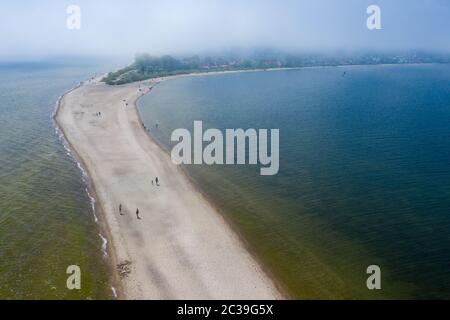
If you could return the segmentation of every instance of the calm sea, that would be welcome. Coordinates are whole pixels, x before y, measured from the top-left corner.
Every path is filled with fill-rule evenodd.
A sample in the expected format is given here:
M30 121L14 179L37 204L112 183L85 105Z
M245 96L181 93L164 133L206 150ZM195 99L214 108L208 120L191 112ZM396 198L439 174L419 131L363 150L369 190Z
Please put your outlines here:
M107 264L103 255L102 240L95 222L90 200L86 192L81 172L77 165L71 158L58 138L51 118L58 97L81 81L99 71L99 66L43 63L0 65L0 299L84 299L107 298L112 295L107 274ZM66 270L69 265L78 265L81 269L81 290L68 290L66 286L67 277Z
M194 120L203 120L204 128L280 128L280 170L277 176L259 176L259 166L219 166L193 165L185 167L200 187L218 206L247 242L249 247L264 264L269 272L296 298L450 298L450 65L405 65L401 66L367 66L316 68L285 71L245 73L183 78L163 82L139 102L141 113L153 136L166 148L170 148L170 133L177 128L192 129ZM43 190L42 179L26 169L10 176L17 184L12 189L31 188L32 181L39 181L38 189ZM382 276L382 290L369 291L366 286L366 270L369 265L380 265ZM30 151L28 144L11 142L12 148L22 156ZM9 200L16 214L25 213L16 201ZM27 215L19 218L22 228L30 228ZM17 122L22 123L23 113L19 113ZM21 162L12 156L16 167ZM10 183L2 183L2 188L9 187ZM21 191L22 198L29 193Z

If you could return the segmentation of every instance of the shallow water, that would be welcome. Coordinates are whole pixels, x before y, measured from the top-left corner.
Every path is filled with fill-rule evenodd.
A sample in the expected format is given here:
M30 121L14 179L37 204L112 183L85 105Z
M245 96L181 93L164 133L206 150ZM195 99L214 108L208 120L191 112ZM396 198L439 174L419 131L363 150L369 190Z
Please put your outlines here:
M220 166L192 165L185 167L207 195L222 209L224 214L235 226L267 268L293 297L302 298L450 298L450 167L450 65L409 65L405 66L371 66L318 68L284 71L245 73L183 78L163 82L138 102L144 121L154 137L164 146L170 150L170 133L177 128L192 129L194 120L202 120L205 128L280 128L280 170L277 176L259 176L259 166ZM382 290L369 291L366 287L366 267L373 264L380 265L382 273Z
M102 243L80 170L68 154L55 131L52 116L58 97L81 81L99 71L99 67L91 64L69 65L45 63L41 64L0 65L0 285L0 299L90 299L111 297L106 261L102 251ZM68 290L66 286L67 277L66 270L69 265L78 265L81 269L81 290Z

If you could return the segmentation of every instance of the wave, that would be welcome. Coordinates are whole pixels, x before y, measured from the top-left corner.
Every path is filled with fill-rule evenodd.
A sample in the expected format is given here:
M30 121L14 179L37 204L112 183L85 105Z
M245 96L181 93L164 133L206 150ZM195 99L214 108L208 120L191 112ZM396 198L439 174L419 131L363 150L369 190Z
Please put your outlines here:
M99 230L101 230L97 213L96 206L96 200L94 196L90 193L91 188L91 184L86 170L76 156L70 147L69 143L65 137L63 132L55 120L62 98L67 94L71 92L80 87L83 83L83 80L74 87L62 95L58 97L51 117L55 128L55 133L65 150L70 159L77 165L82 174L82 181L85 187L85 191L89 199L90 199L91 211L93 215L95 223L96 223ZM108 257L108 242L106 236L100 232L98 234L102 242L102 251L104 258ZM117 297L116 291L114 287L111 287L113 291L114 296Z

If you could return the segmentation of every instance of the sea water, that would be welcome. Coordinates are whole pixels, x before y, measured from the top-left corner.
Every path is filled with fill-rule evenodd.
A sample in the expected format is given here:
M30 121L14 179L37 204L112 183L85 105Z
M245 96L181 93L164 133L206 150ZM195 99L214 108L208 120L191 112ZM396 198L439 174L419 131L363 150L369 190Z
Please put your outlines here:
M139 101L140 112L152 136L169 151L174 144L170 139L171 132L178 128L192 129L194 120L202 120L204 128L280 129L280 170L276 176L260 176L258 166L244 165L186 165L185 169L204 193L221 211L266 269L293 298L450 298L450 65L431 64L427 65L394 65L312 68L296 70L258 72L186 77L162 82ZM366 285L367 269L371 264L381 267L381 290L369 290Z
M87 185L80 168L60 139L60 133L56 131L52 117L58 97L84 80L102 70L97 63L54 62L7 64L0 65L0 299L84 299L109 298L112 294L101 235L92 208L93 204L87 192ZM66 272L69 265L79 266L81 271L81 290L69 290L65 284L69 276Z

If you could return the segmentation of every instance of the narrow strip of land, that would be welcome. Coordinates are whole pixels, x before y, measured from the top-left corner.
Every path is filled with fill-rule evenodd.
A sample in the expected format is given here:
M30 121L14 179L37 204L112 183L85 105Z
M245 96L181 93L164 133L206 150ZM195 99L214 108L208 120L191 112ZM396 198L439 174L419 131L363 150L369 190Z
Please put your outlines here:
M117 86L110 86L95 80L86 81L78 88L68 93L61 99L56 118L57 122L71 146L85 165L90 177L107 226L116 264L122 264L119 268L113 267L120 285L121 297L132 299L270 299L282 297L273 283L243 246L238 238L221 216L195 188L180 168L172 163L169 155L164 151L147 135L136 110L135 101L153 85L156 80ZM156 176L160 182L156 186Z

